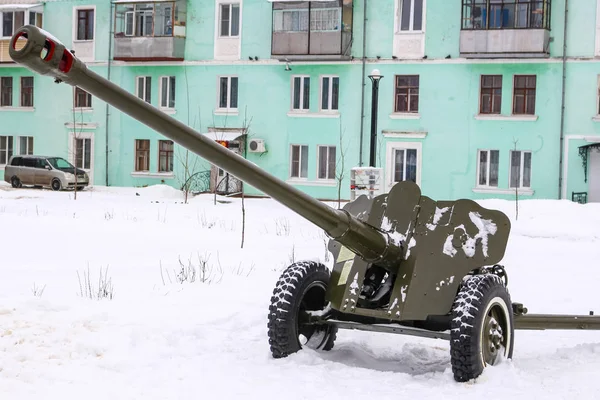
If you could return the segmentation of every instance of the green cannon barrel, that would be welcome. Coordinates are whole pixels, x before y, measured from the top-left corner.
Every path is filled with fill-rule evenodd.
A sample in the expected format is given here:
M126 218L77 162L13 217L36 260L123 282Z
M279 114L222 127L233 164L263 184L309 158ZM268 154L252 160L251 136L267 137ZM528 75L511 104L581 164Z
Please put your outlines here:
M367 261L384 266L396 266L399 259L401 249L392 243L387 234L355 218L345 211L332 208L313 198L264 171L251 162L218 144L92 71L51 34L34 26L28 25L19 29L11 39L9 47L10 57L16 62L41 75L53 77L57 83L63 82L79 87L193 152L215 165L262 191L274 199L321 228L331 237Z

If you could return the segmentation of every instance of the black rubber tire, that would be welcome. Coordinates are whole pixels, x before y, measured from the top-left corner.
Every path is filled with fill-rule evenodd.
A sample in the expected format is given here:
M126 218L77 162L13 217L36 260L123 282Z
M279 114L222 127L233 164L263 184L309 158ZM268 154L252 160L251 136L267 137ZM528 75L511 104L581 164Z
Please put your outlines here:
M495 365L503 358L511 359L514 345L514 330L512 304L509 293L502 279L494 274L483 274L470 277L462 284L452 309L450 349L452 370L456 382L467 382L480 376L487 365ZM503 351L497 353L494 361L490 364L484 361L482 341L483 333L483 327L487 312L492 306L499 311L498 317L502 330Z
M305 306L307 310L322 310L327 306L325 299L325 291L330 279L330 271L322 264L310 261L293 263L283 272L278 281L272 295L268 318L268 336L271 353L274 358L283 358L302 349L302 345L299 340L300 331L299 323L299 313ZM329 325L311 326L313 331L308 339L313 339L306 346L316 350L328 351L332 349L337 335L337 327ZM306 326L304 329L309 330Z
M22 183L18 177L14 176L11 179L11 184L13 188L20 188L22 187Z
M54 178L56 179L52 180L51 185L52 190L56 191L60 191L62 188L62 184L59 179Z

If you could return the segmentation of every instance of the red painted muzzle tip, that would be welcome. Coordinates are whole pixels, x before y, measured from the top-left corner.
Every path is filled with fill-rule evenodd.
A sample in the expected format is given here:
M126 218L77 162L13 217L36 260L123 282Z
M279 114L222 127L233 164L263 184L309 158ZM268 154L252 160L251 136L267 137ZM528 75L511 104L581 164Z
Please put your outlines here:
M12 39L11 46L14 50L18 50L16 48L16 44L19 39L23 37L24 38L28 40L28 36L26 32L20 32Z
M49 61L51 60L53 56L55 51L56 45L52 40L46 39L45 43L44 48L42 51L42 59L45 61Z
M68 73L72 67L74 59L72 53L70 53L66 48L63 52L63 55L58 67L60 71L64 73Z

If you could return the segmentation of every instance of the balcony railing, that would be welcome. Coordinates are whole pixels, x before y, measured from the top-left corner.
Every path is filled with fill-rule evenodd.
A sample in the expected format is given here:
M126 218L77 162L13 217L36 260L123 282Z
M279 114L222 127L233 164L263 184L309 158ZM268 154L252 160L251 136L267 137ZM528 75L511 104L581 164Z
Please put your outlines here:
M145 3L128 0L117 0L115 12L114 60L139 61L162 60L184 60L186 30L186 0L157 0Z
M460 52L462 57L479 58L508 58L549 57L548 47L550 34L551 0L462 0L462 19L460 39Z
M331 58L338 59L350 56L352 37L352 0L314 1L273 1L272 57L301 58Z

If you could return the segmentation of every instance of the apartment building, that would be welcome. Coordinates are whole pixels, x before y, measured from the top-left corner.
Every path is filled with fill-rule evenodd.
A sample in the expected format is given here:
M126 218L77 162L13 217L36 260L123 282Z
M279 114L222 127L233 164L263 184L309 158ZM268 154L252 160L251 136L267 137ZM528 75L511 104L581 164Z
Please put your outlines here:
M350 168L369 165L373 102L377 102L375 165L382 168L384 190L403 179L418 182L424 194L437 199L476 198L559 198L600 202L600 8L597 0L317 0L310 1L268 0L116 0L0 1L0 173L10 154L41 153L62 156L89 172L95 185L136 186L164 183L179 188L187 181L197 185L218 183L218 190L231 193L240 189L237 180L84 91L56 83L15 65L8 56L7 43L13 32L24 24L34 24L54 34L94 71L287 182L318 198L331 199L350 197ZM373 100L371 75L380 75L378 97ZM245 190L248 195L262 194L246 184Z

